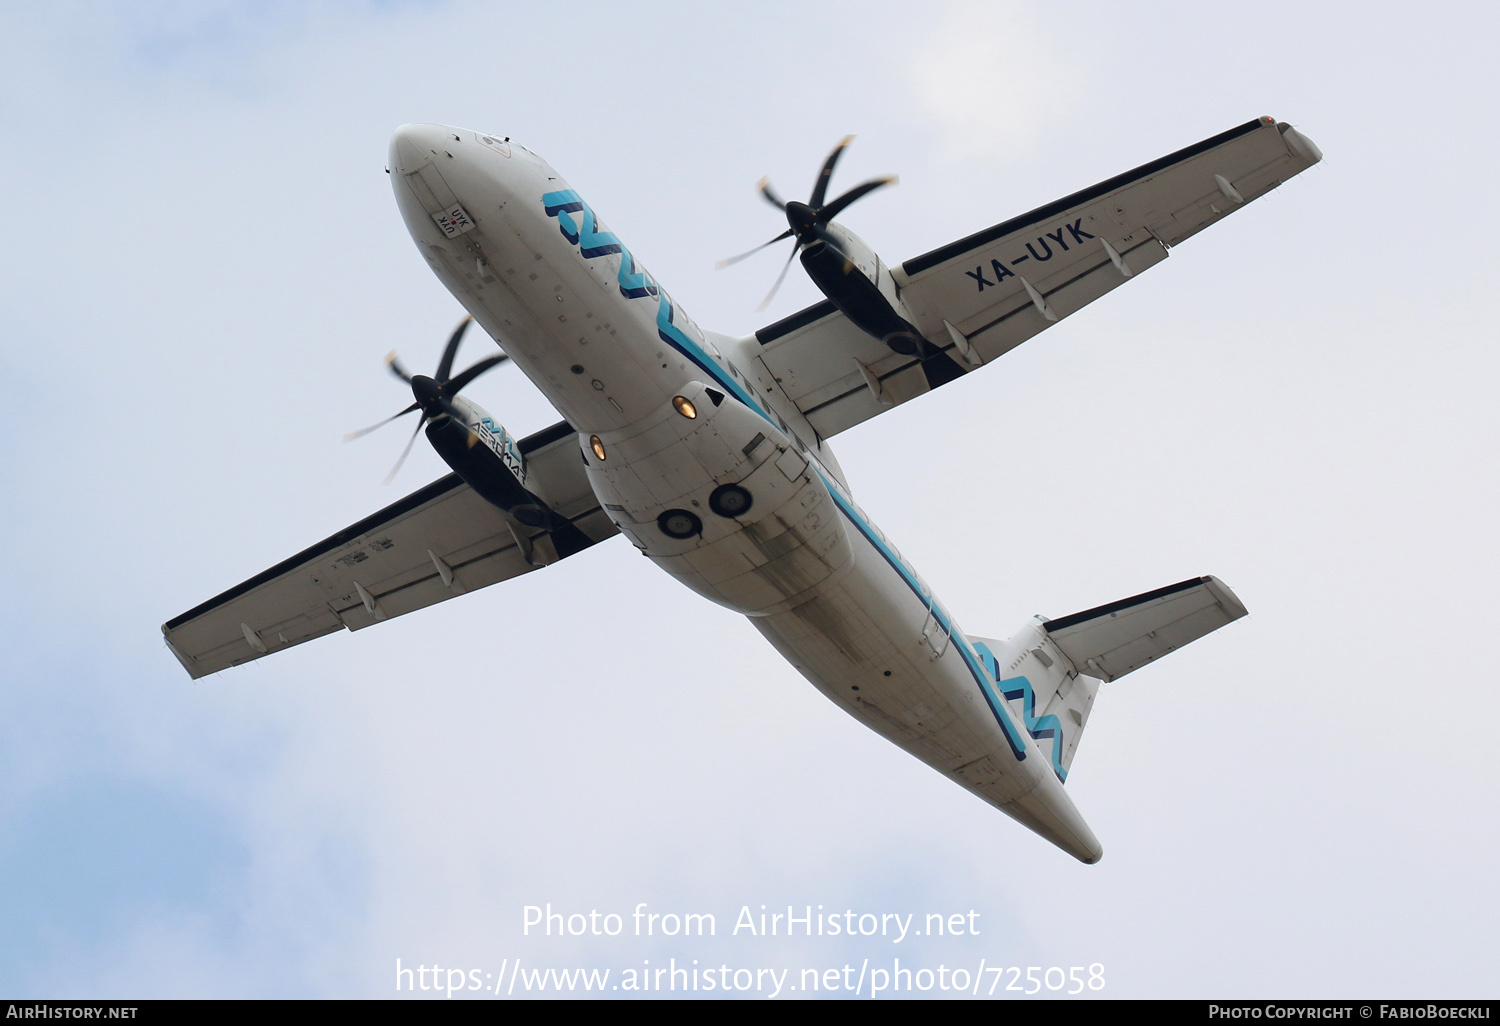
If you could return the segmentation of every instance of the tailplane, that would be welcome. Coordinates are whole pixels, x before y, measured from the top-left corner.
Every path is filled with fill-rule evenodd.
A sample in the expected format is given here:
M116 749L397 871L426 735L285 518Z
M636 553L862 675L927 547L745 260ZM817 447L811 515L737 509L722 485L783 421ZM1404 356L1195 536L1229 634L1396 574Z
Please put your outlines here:
M1050 761L1058 778L1064 782L1102 680L1111 682L1241 617L1248 612L1231 590L1218 579L1207 575L1049 621L1040 617L1003 641L970 636L970 640L1000 690Z

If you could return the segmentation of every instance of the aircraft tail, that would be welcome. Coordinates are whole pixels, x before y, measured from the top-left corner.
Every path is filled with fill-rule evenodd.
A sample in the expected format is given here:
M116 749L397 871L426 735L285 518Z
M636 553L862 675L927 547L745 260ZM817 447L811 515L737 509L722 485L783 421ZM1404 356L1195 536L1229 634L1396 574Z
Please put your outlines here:
M1216 578L1206 575L1050 621L1040 616L1004 641L970 636L970 640L1012 708L1049 759L1058 778L1064 782L1102 680L1113 681L1247 614L1247 610L1231 590Z

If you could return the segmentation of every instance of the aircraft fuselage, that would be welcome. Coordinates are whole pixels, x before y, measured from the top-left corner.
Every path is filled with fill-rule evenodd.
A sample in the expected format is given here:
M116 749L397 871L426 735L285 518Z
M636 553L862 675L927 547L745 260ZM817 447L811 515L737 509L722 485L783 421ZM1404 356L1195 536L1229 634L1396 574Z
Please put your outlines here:
M614 523L646 556L698 593L747 615L775 648L820 690L857 719L1083 861L1096 862L1103 851L1062 788L1059 774L1007 702L977 652L921 578L856 504L828 446L782 393L755 353L755 339L737 340L701 330L551 167L529 150L500 138L437 125L410 125L391 140L390 169L399 207L414 241L440 280L574 427L592 487Z

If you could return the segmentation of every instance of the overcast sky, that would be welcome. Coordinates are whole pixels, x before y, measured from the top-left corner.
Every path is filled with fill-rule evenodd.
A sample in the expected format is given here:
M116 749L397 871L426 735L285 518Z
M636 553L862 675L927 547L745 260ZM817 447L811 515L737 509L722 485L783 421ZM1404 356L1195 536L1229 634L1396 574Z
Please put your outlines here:
M1495 671L1497 275L1494 11L1480 4L955 3L934 17L909 4L222 3L11 4L0 11L0 226L0 576L0 994L7 996L391 996L402 966L611 968L682 963L801 969L1103 965L1104 996L1492 997L1499 938ZM445 472L424 446L386 488L403 429L340 442L410 400L380 364L388 349L426 370L461 312L411 245L382 172L392 129L429 120L509 135L549 158L702 326L742 335L817 298L799 271L760 316L778 256L712 269L783 227L753 191L760 175L801 196L834 141L857 132L834 186L899 172L902 184L862 202L844 221L894 263L1265 113L1298 125L1327 161L1174 250L1171 259L976 374L842 435L835 446L860 502L973 633L1004 637L1037 612L1055 617L1202 573L1221 576L1251 609L1249 617L1102 691L1066 785L1106 850L1100 865L1081 865L832 707L738 616L702 601L617 540L519 581L192 684L161 643L158 624ZM901 915L976 911L978 937L764 938L730 933L742 906ZM714 913L713 939L522 936L524 905L564 911ZM513 366L486 376L469 393L522 435L558 418Z

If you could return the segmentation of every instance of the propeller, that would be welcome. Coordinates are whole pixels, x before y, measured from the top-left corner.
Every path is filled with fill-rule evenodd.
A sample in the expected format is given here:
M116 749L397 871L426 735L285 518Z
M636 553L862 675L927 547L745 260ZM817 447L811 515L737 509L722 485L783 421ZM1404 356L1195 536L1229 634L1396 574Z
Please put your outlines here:
M720 261L717 266L721 269L745 259L764 249L788 238L796 239L794 247L770 292L757 309L762 311L769 305L785 278L793 258L803 249L820 241L829 241L825 226L852 204L877 189L897 182L896 176L885 176L867 181L826 202L825 198L831 176L845 149L851 144L855 136L849 135L840 141L828 155L816 180L808 203L785 201L772 189L768 178L763 178L757 186L759 193L768 203L782 211L788 222L788 229L767 242L745 253Z
M450 400L480 375L510 358L503 353L484 358L455 375L451 375L454 358L472 318L466 316L451 334L443 350L437 370L433 376L408 373L394 350L386 357L386 365L394 375L410 386L415 401L398 413L369 427L347 434L344 441L351 441L370 433L412 412L421 411L422 416L400 457L386 479L387 484L393 480L411 451L417 436L424 426L455 414Z

